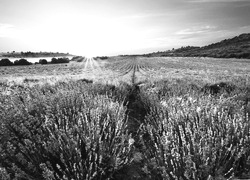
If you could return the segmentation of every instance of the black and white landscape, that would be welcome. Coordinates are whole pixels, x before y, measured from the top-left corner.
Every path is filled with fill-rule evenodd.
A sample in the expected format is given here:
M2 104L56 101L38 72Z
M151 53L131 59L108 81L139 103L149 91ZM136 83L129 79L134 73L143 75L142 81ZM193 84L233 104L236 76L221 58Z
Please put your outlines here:
M112 0L42 0L0 0L0 179L7 180L107 180L181 180L198 179L203 180L250 179L250 12L250 0L244 0Z

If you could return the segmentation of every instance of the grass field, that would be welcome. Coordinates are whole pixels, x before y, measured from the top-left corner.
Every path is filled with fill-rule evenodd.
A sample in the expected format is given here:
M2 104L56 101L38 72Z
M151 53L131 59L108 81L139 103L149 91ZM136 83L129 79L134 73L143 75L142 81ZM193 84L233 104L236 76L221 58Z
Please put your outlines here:
M132 179L207 179L229 179L250 178L250 61L245 59L182 58L174 57L149 58L135 57L111 57L106 60L100 60L88 59L82 62L71 62L67 64L0 67L0 179L44 179L48 180L57 179Z
M135 70L137 81L155 81L165 79L178 79L185 78L193 80L195 79L203 81L207 83L214 83L220 81L230 81L236 78L249 79L250 69L249 60L243 59L226 59L204 58L191 58L189 57L185 58L181 57L149 58L140 58L113 57L106 60L97 60L85 61L81 63L73 62L66 64L53 64L43 65L23 66L1 67L0 68L1 81L21 81L26 78L30 79L45 80L53 80L53 78L57 80L61 79L77 79L86 78L91 79L97 82L115 84L120 81L132 80L126 78L126 75L130 75Z

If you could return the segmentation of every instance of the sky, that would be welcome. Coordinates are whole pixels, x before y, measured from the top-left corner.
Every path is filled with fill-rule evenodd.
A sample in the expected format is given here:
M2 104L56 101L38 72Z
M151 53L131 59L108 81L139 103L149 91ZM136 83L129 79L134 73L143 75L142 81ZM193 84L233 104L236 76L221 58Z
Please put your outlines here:
M159 51L163 51L188 45L193 46L201 46L220 41L227 38L231 38L242 33L250 33L250 0L0 0L0 52L23 51L30 51L37 52L41 51L70 53L75 55L90 56L107 56L127 54L139 54Z

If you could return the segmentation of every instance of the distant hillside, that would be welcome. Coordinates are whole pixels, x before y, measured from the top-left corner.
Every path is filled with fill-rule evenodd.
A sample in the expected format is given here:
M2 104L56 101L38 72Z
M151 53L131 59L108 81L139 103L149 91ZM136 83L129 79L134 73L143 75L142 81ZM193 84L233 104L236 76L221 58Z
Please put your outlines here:
M29 58L46 57L59 57L70 56L74 56L68 53L52 52L29 52L31 51L25 52L18 52L12 51L14 52L1 53L2 58L3 57L7 57L22 58Z
M217 43L215 43L205 46L201 47L197 47L189 46L162 52L157 52L143 55L146 56L153 57L158 56L156 57L163 56L168 56L189 57L205 57L226 58L245 58L250 59L250 33L246 34L242 34L233 38L229 39L226 39Z

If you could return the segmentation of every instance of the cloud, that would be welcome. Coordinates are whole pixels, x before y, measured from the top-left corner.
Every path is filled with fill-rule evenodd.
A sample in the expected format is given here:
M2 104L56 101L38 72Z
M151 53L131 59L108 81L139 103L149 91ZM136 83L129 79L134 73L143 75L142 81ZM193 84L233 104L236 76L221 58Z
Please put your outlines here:
M14 29L14 26L10 24L8 24L0 23L0 37L7 37L11 36L12 33Z
M248 25L246 26L239 27L241 28L239 29L244 31L245 29L248 33L250 30L250 25Z
M208 26L195 27L184 29L176 32L177 35L191 35L205 33L211 32L211 31L216 29L216 27L215 26L211 26L207 25Z

